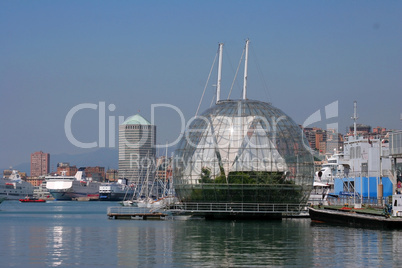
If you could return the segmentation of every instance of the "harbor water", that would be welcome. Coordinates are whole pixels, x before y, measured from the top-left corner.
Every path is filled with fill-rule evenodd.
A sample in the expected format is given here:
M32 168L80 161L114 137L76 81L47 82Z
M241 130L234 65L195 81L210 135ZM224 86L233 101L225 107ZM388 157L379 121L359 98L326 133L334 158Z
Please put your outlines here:
M45 203L21 203L17 201L5 201L0 206L0 258L2 266L13 267L72 267L76 266L89 267L399 267L402 262L402 231L398 231L352 228L313 223L307 218L278 220L274 221L208 221L202 220L178 221L112 220L107 217L107 207L119 205L115 202L50 201Z

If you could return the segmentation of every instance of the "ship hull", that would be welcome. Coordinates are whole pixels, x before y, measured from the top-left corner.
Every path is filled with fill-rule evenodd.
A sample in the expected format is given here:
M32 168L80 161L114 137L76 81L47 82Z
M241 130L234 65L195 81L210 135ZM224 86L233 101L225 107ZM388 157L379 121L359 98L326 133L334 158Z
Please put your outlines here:
M344 225L352 227L380 228L381 229L402 229L402 218L387 218L383 216L372 215L349 212L338 211L326 209L321 209L309 208L309 214L312 221L318 223L324 223L340 225Z
M134 193L134 189L124 184L116 183L113 183L109 184L104 184L100 186L99 193L99 200L102 201L122 201L126 198L130 198L132 197Z
M79 198L97 199L99 196L99 183L95 182L89 182L84 184L78 181L63 182L63 181L53 181L47 183L47 188L49 192L55 200L66 200L64 201L72 200L81 199Z
M99 200L102 201L122 201L126 195L127 194L123 192L119 193L116 193L112 192L110 193L100 193L99 196Z

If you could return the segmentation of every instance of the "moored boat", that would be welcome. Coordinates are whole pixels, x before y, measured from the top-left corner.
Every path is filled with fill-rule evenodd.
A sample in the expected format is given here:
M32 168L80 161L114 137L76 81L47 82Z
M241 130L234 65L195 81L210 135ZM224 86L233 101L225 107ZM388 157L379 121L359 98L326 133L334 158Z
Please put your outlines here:
M46 187L49 191L52 196L57 200L91 200L99 198L99 189L100 183L91 179L86 177L84 172L82 168L74 176L66 176L64 172L62 175L50 176L45 176L46 182Z
M31 197L33 197L33 193L34 187L30 183L23 180L22 179L17 170L13 170L11 175L7 178L0 178L0 198L4 198L10 200L17 200L26 196Z
M127 197L131 197L134 193L134 189L133 185L127 185L127 180L125 179L120 179L116 182L110 183L103 183L100 185L99 192L99 200L102 201L122 201Z
M25 203L25 202L40 203L46 202L46 200L44 199L31 198L27 197L28 198L20 199L19 200L19 201Z
M175 196L167 196L154 200L150 199L140 200L136 200L137 206L139 207L154 208L152 209L158 208L169 207L167 206L175 204L179 202L179 199Z

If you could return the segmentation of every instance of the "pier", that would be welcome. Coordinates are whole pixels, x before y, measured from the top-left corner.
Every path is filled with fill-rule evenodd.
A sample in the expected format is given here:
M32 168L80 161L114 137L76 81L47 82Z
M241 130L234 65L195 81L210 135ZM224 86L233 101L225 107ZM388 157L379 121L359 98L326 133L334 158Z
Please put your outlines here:
M123 219L162 220L180 218L199 218L244 219L250 219L267 218L276 219L292 217L300 217L307 216L307 205L297 204L254 203L194 203L184 203L174 204L167 207L148 208L130 207L118 206L120 207L109 207L107 211L107 216L111 219Z
M119 207L108 207L107 211L107 215L109 219L121 219L142 220L164 220L167 215L168 217L168 214L157 211L153 211L152 212L150 208L128 207L121 206Z

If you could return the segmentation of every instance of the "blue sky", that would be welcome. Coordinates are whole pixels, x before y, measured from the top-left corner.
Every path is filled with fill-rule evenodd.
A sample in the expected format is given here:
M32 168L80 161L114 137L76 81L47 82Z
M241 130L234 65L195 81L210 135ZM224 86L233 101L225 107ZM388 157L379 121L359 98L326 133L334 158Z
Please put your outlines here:
M91 149L76 148L66 137L64 125L66 115L74 106L85 103L97 104L104 102L106 106L105 118L122 116L126 118L138 112L151 121L151 105L163 103L178 107L188 121L195 113L220 41L224 43L222 90L222 98L228 94L246 39L250 39L248 98L270 102L301 124L312 114L318 110L324 111L326 106L338 100L338 117L324 120L313 125L325 128L328 123L338 123L340 132L344 133L353 112L353 100L358 102L359 123L385 127L389 129L401 129L402 71L402 1L76 1L14 1L2 0L0 4L0 116L1 120L0 167L6 167L29 161L31 153L40 150L53 154L66 153L81 153ZM84 142L98 141L98 110L85 109L73 116L72 131L77 140ZM180 118L173 109L159 108L155 113L158 144L173 142L180 134ZM213 71L200 111L208 108L215 90L216 72ZM231 97L236 99L241 97L241 75ZM112 112L106 109L111 103L116 107ZM107 142L109 125L106 121Z

